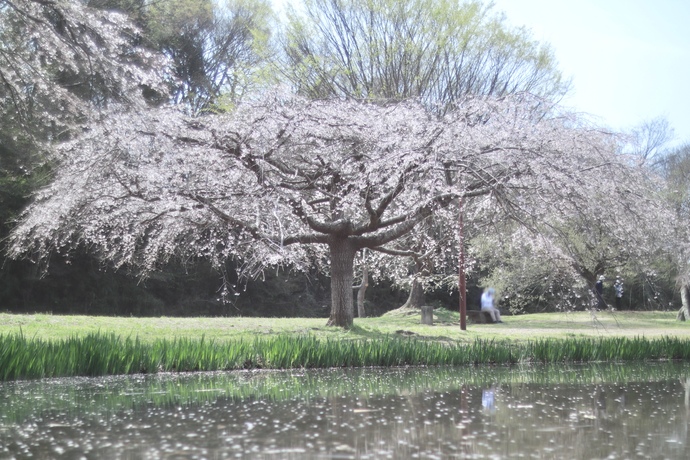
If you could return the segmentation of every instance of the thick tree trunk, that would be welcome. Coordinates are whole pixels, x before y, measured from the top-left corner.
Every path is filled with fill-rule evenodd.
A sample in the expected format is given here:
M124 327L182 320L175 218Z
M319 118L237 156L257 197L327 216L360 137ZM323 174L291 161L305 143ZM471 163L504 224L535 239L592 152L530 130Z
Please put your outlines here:
M684 283L681 287L680 294L681 292L681 298L682 306L678 312L677 316L677 320L684 321L690 319L690 285Z
M364 249L363 261L362 266L362 278L361 283L358 288L357 297L357 303L358 317L362 318L366 317L365 305L364 304L365 299L365 295L368 285L368 269L366 259L366 249Z
M354 314L353 297L353 279L354 257L357 250L352 242L346 238L333 238L329 244L331 264L331 312L327 325L348 328L352 327Z
M421 272L424 275L428 274L424 267L423 263L418 257L415 260L414 276L408 298L402 308L421 308L425 303L425 295L422 283L419 281L418 276Z
M408 298L406 302L403 306L403 308L415 308L419 309L424 305L425 299L424 290L421 282L418 281L417 277L415 277L412 282L412 284Z

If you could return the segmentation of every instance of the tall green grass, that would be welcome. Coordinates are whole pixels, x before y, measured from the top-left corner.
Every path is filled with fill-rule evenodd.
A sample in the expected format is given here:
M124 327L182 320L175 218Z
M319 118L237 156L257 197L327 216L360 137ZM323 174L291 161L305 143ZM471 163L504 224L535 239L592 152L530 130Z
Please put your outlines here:
M204 339L179 338L172 340L158 340L152 343L143 342L137 338L123 338L114 334L95 333L84 336L52 341L26 337L20 333L0 336L0 381L71 376L93 376L143 373L209 371L260 368L269 369L391 366L507 364L535 362L546 363L639 361L648 360L690 360L690 340L670 337L656 339L634 338L591 338L545 339L520 343L479 339L469 344L453 344L389 337L379 340L342 341L334 340L321 340L311 336L280 336L223 342Z

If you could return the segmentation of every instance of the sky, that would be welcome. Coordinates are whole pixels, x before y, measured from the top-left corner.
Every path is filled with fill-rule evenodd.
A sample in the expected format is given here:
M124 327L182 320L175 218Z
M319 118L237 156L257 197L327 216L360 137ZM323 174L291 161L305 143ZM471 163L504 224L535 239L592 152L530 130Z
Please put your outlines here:
M674 145L690 142L690 0L494 0L495 10L505 12L508 24L530 28L534 39L550 43L564 76L572 78L572 93L561 103L577 111L591 114L600 124L617 131L628 130L657 117L666 117L676 134Z

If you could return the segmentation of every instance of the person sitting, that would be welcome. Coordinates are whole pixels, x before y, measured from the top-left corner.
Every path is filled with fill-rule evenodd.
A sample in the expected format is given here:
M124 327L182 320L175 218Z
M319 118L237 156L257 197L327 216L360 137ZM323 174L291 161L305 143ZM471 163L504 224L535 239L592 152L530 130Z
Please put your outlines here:
M499 310L494 306L495 300L495 290L492 288L486 288L481 297L481 311L484 311L488 313L494 322L498 323L502 323L502 322Z

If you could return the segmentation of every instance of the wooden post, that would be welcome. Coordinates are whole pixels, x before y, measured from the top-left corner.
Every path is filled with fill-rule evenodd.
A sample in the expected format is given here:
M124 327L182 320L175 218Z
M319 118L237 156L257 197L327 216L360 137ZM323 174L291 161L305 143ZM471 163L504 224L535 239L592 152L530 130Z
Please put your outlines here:
M433 325L433 306L425 305L421 307L421 324L429 325Z

